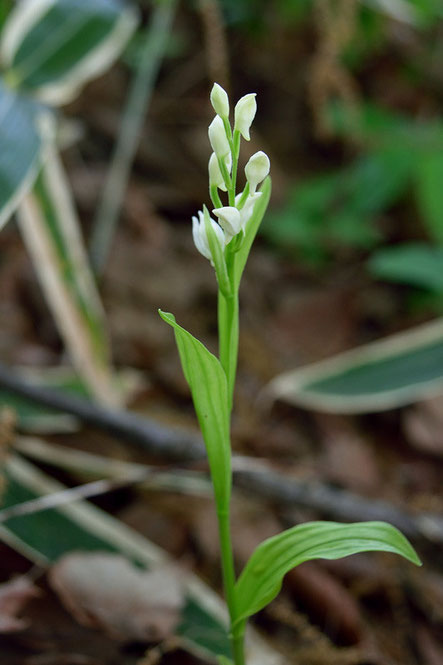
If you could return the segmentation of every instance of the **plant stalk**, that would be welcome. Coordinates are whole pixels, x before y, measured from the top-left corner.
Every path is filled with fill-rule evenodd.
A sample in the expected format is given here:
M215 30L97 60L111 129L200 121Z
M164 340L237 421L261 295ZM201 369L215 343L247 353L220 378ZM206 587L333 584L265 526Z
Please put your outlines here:
M245 665L244 644L244 628L242 627L241 631L233 631L231 635L231 642L234 661L234 665Z
M226 268L231 288L227 296L219 287L218 294L218 318L219 350L220 362L226 374L228 390L228 405L229 415L232 411L233 397L237 367L239 332L239 308L238 285L236 281L236 258L235 247L233 243L227 245L225 254ZM226 601L230 618L230 638L233 661L234 665L245 665L244 646L244 622L239 626L237 622L236 583L230 525L230 503L225 506L217 506L223 577ZM229 122L225 119L224 123L226 132L232 151L232 174L230 178L223 160L218 160L228 191L229 205L234 207L235 203L236 180L240 145L240 134L237 130L232 134Z
M223 578L226 600L230 616L231 626L235 619L236 602L235 597L235 576L230 527L230 512L229 507L217 510L217 514L219 530Z
M238 293L235 289L233 295L228 298L219 290L218 297L218 314L219 336L219 352L221 364L226 374L228 385L228 402L229 410L232 411L233 397L237 366L239 326L239 308Z

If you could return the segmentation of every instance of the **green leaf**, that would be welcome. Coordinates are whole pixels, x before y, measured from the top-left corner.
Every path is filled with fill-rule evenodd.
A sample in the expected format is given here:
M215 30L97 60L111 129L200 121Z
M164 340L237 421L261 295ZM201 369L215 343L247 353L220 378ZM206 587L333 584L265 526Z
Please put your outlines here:
M424 222L432 238L438 243L443 244L443 155L438 151L421 154L415 163L416 170L417 202Z
M229 426L228 393L226 375L218 359L206 349L204 345L183 328L177 324L174 315L158 310L162 319L174 328L175 337L185 377L190 387L197 416L206 446L214 489L218 507L228 506L231 490L231 458Z
M398 246L383 248L374 252L367 265L374 276L389 281L407 284L414 286L431 290L439 293L443 292L443 248L427 245L423 243L409 243ZM443 208L442 210L442 223L443 221Z
M31 100L16 94L6 86L0 77L0 228L6 223L15 210L21 199L31 187L37 175L40 162L43 140L37 128L37 120L42 112L42 108Z
M259 228L267 208L270 199L272 182L270 177L268 176L263 183L260 190L262 194L255 204L253 212L245 230L245 236L240 249L235 255L235 284L234 288L238 289L243 271L245 267L249 254L250 250Z
M335 413L365 413L387 410L443 393L443 319L438 320L338 355L329 359L279 375L268 385L267 392L272 398L285 400L298 406Z
M217 660L219 665L234 665L233 661L231 659L227 658L224 656L218 656Z
M74 97L77 91L85 82L103 72L122 51L137 24L137 15L134 9L120 0L24 0L15 6L4 27L0 50L3 63L8 69L7 77L14 85L38 95L40 99L53 104L65 103Z
M331 522L313 522L296 526L262 542L256 549L247 563L236 584L237 612L236 621L240 622L259 611L275 598L279 591L284 577L291 569L306 561L317 559L336 559L360 552L375 551L393 552L402 556L417 565L421 565L419 558L405 537L395 528L385 522L367 522L351 524L343 524Z
M350 165L332 173L326 173L312 177L293 188L285 205L267 217L262 231L272 242L286 250L296 250L304 259L326 259L337 245L361 248L370 248L379 241L380 234L376 224L379 213L387 209L405 190L409 181L414 158L406 156L400 146L392 149L380 149L356 160Z

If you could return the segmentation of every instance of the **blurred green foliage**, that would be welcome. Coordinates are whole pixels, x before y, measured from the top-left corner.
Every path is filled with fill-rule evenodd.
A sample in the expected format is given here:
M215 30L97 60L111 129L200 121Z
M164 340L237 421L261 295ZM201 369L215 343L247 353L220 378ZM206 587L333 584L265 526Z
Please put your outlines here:
M341 145L346 160L321 173L313 165L311 176L299 179L290 187L284 204L267 217L261 232L274 246L304 263L315 267L332 268L336 259L344 256L361 261L368 258L368 269L375 278L410 285L428 294L443 293L443 121L436 113L441 92L435 66L443 52L438 36L443 16L443 2L439 0L406 0L401 3L375 1L359 4L352 36L339 52L339 64L357 83L362 99L354 109L337 99L331 100L324 111L336 144ZM407 90L408 100L399 113L396 109L396 87L401 91ZM304 14L313 17L314 1L300 4L295 20ZM288 18L295 3L288 1L274 3ZM393 87L392 93L381 86L386 82ZM384 68L389 72L384 82ZM238 4L245 8L247 3L243 1Z
M353 127L363 145L362 154L349 165L333 172L315 176L293 187L285 205L267 218L263 232L269 240L278 246L292 249L299 259L318 264L328 264L344 246L358 250L373 250L367 266L375 277L390 281L412 285L426 290L443 292L443 122L434 120L420 121L387 112L367 104ZM380 221L390 214L395 205L404 205L413 221L413 238L407 242L379 248L386 240ZM343 108L336 107L332 113L334 127L338 134L349 131L350 120Z
M3 0L0 4L0 30L1 30L6 19L11 9L13 4L13 0Z

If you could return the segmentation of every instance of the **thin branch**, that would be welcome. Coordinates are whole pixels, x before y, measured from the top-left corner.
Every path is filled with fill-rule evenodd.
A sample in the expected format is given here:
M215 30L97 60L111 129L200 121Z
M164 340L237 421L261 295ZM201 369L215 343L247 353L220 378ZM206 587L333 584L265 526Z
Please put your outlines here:
M7 389L30 400L50 408L73 415L79 418L82 422L97 428L117 438L139 446L154 455L173 460L188 461L200 460L205 458L205 450L201 438L178 429L167 428L152 421L127 411L107 408L86 400L64 392L36 385L22 378L4 366L0 364L0 387Z
M236 487L282 506L299 506L317 511L321 515L334 519L347 521L380 520L387 521L400 529L411 539L425 539L436 544L443 544L443 517L429 513L414 515L383 501L366 499L350 492L314 482L302 482L269 469L264 463L254 459L233 457L234 483ZM8 390L46 406L75 415L85 423L96 427L116 437L143 448L151 454L166 459L188 462L205 459L205 449L200 437L165 427L131 413L121 410L111 410L71 395L31 384L0 364L0 387Z
M62 506L78 500L100 495L132 484L141 480L147 475L145 471L144 477L140 474L120 480L103 479L71 488L65 489L19 503L6 508L0 511L0 524L5 522L11 519Z
M143 46L138 57L137 68L131 87L122 120L121 128L114 151L103 194L94 223L90 247L91 262L97 275L102 273L106 262L117 223L143 124L157 75L166 49L167 41L176 6L176 0L163 0L157 3L151 22L143 34Z
M207 469L200 471L178 469L174 466L162 467L130 462L78 450L56 444L49 443L39 438L27 436L16 436L14 443L14 450L34 460L46 463L52 466L88 477L101 477L122 480L140 476L139 489L162 491L203 496L212 496L212 487L208 476Z

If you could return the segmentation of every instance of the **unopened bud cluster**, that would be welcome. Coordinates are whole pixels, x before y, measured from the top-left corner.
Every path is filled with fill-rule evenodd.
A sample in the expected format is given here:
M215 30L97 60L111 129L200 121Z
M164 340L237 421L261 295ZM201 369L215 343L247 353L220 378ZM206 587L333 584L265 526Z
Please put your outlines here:
M270 162L268 156L262 151L255 153L249 160L245 168L246 186L237 194L236 187L237 169L241 137L250 141L250 129L255 116L257 107L254 93L247 94L238 101L234 109L234 126L233 131L229 121L230 107L228 95L222 87L215 82L210 95L210 100L216 115L209 126L208 133L210 143L213 151L208 163L210 195L214 206L212 212L217 221L212 218L206 209L192 218L194 242L200 253L212 262L218 274L217 258L224 255L227 246L233 238L240 235L240 242L243 237L255 206L262 193L256 190L270 172ZM228 193L228 205L223 205L218 190ZM218 245L220 252L214 244Z

